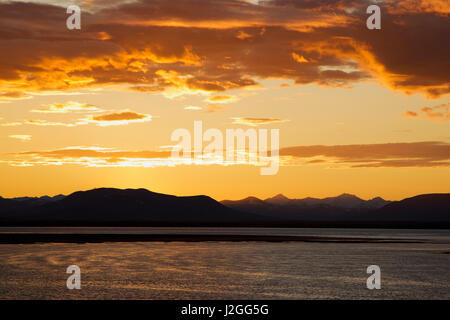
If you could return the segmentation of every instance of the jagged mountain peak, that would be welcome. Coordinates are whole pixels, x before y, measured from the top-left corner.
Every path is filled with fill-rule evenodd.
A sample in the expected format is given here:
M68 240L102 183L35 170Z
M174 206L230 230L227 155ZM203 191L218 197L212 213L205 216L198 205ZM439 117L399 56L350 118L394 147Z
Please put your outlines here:
M357 200L355 199L361 200L358 196L351 194L347 193L343 193L338 196L334 198L343 199L353 199Z
M285 202L290 200L292 199L287 198L287 197L280 193L272 197L265 199L265 201L270 202L275 202L279 203L280 202Z

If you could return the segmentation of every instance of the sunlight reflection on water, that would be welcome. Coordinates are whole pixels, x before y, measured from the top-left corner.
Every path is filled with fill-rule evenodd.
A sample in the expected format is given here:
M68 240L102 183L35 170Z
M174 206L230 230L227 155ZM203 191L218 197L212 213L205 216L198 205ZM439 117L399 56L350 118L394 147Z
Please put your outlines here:
M450 255L442 253L449 250L448 243L390 244L376 243L310 243L294 242L276 243L254 242L205 242L189 243L138 242L134 243L66 244L0 244L0 298L5 299L229 299L427 299L450 299ZM82 268L82 290L67 290L65 283L67 278L66 267L74 263ZM380 265L382 273L382 290L368 290L366 286L366 267L373 264Z

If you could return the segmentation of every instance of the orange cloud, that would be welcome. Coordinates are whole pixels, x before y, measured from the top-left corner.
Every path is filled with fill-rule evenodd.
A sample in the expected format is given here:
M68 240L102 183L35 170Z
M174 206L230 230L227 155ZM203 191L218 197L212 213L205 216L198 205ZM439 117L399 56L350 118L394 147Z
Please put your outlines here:
M396 143L326 146L322 145L310 146L298 146L283 148L279 150L281 166L318 165L336 168L399 168L420 167L424 168L443 167L450 167L450 144L443 142L414 142L410 143ZM117 150L109 148L93 147L69 147L50 151L32 151L3 155L0 161L14 166L53 165L74 164L92 167L112 166L125 167L144 167L184 165L194 164L199 165L224 164L223 160L217 159L206 155L203 160L179 159L171 158L171 151L139 151ZM32 136L26 135L17 135L16 139L26 141ZM228 162L224 165L233 164L243 164L247 162ZM257 165L259 163L249 163Z
M240 118L233 118L233 124L238 124L250 126L257 126L265 124L278 123L289 121L276 118L256 118L242 117Z
M303 56L301 56L297 54L294 51L292 54L292 57L296 62L301 63L306 63L309 61Z
M138 0L130 2L116 2L88 7L83 32L75 33L63 28L55 28L61 21L62 7L41 3L10 2L0 3L0 20L2 24L0 47L0 99L24 99L41 92L61 92L86 88L99 88L110 85L127 84L131 90L162 92L169 97L185 94L204 94L255 86L260 79L280 79L293 80L298 85L313 84L348 88L354 83L373 78L393 89L409 93L420 92L434 98L450 93L448 55L450 44L442 39L450 38L450 27L448 23L448 3L444 0L412 0L386 1L381 32L374 32L364 27L366 2L351 0L298 1L280 0L254 2L230 0L219 1L157 0L149 1Z
M226 109L223 106L211 104L207 104L204 109L204 113L213 113L223 111Z
M418 118L423 119L427 119L431 120L440 121L450 120L450 103L446 103L448 104L441 104L436 106L430 107L424 107L420 109L420 113L419 113L412 111L407 111L402 115L405 117Z
M133 123L137 123L151 121L152 117L151 115L143 114L131 111L125 111L121 112L116 112L105 114L93 116L87 121L96 123L101 126L120 125L128 124Z
M450 3L446 0L387 0L387 8L390 13L400 14L409 13L419 12L438 13L444 15L450 14Z
M205 101L207 101L211 103L229 103L234 102L238 100L238 97L231 95L218 95L216 96L210 97Z
M18 100L29 99L33 97L29 94L21 91L11 90L13 91L6 91L0 92L0 100Z
M85 124L87 124L87 122L82 121L74 123L69 123L55 122L44 120L27 120L25 123L25 124L41 126L57 126L74 127L78 125Z
M443 142L413 142L411 143L396 143L374 144L352 145L342 145L326 146L322 145L289 147L280 149L280 156L283 158L282 163L299 165L311 163L311 160L324 160L322 162L336 166L356 168L363 167L450 167L450 144Z
M68 147L66 148L57 150L49 151L34 151L19 153L22 155L28 155L49 157L62 159L67 158L87 157L94 158L149 158L166 158L170 156L170 152L164 151L128 151L112 150L108 148L90 147Z
M132 151L114 150L109 148L91 147L67 147L67 148L48 151L31 151L13 154L2 161L14 166L54 165L73 164L91 167L108 167L112 166L125 167L151 167L161 165L170 165L169 159L171 152L164 151Z
M403 115L404 117L417 118L418 116L419 115L415 112L411 111L406 111Z
M47 113L57 113L80 112L98 112L102 110L96 106L91 104L83 103L73 101L69 101L65 103L56 103L44 106L40 108L34 109L30 112Z
M252 36L244 31L241 30L237 33L239 34L235 37L241 40L243 40L247 39L252 38Z
M100 115L92 116L90 118L80 119L74 122L60 122L37 119L27 120L23 123L19 122L7 123L1 125L4 126L12 126L24 124L40 126L54 126L73 127L82 125L86 125L90 123L96 124L100 126L123 125L133 123L146 122L152 120L152 116L147 114L143 114L132 111L122 111L120 112L113 112ZM55 112L60 113L69 112L66 110L79 110L77 109L69 109L63 107L56 109L56 111L50 108L43 112ZM86 107L86 109L93 111L93 109ZM101 110L96 108L95 110Z

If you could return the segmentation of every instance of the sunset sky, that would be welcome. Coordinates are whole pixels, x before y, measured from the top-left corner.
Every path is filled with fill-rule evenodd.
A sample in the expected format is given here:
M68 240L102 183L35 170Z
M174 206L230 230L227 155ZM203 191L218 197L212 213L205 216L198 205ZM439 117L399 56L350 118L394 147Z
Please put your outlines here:
M71 1L0 1L0 197L52 195L99 187L138 188L178 195L206 194L218 200L243 198L250 195L265 198L280 193L292 198L333 196L346 192L368 199L377 196L395 200L423 193L450 192L450 2L446 0L215 0L101 0ZM258 166L248 164L224 165L220 163L175 164L169 156L172 149L171 133L178 128L193 130L194 120L202 120L204 129L216 128L222 131L235 128L280 129L280 168L276 175L262 176ZM366 8L374 2L381 7L381 30L368 30ZM66 7L74 3L81 7L81 30L68 30Z

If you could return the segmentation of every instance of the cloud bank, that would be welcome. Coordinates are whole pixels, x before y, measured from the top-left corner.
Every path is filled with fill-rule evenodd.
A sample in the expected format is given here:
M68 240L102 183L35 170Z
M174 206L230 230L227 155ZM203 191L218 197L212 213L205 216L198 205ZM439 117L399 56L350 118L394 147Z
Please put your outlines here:
M133 90L148 92L163 92L170 96L192 93L213 93L256 86L261 79L281 79L292 80L299 85L311 84L347 87L359 82L374 79L393 89L408 93L420 92L430 97L439 97L450 92L449 42L443 39L450 39L449 7L448 0L387 0L379 4L382 8L382 30L368 30L365 26L366 15L365 10L372 1L336 0L287 0L249 1L227 0L218 1L200 0L137 0L111 3L91 1L89 6L82 6L82 28L79 32L65 29L66 7L42 3L8 2L0 4L0 99L24 99L41 92L62 92L84 88L100 88L108 85L125 84Z

